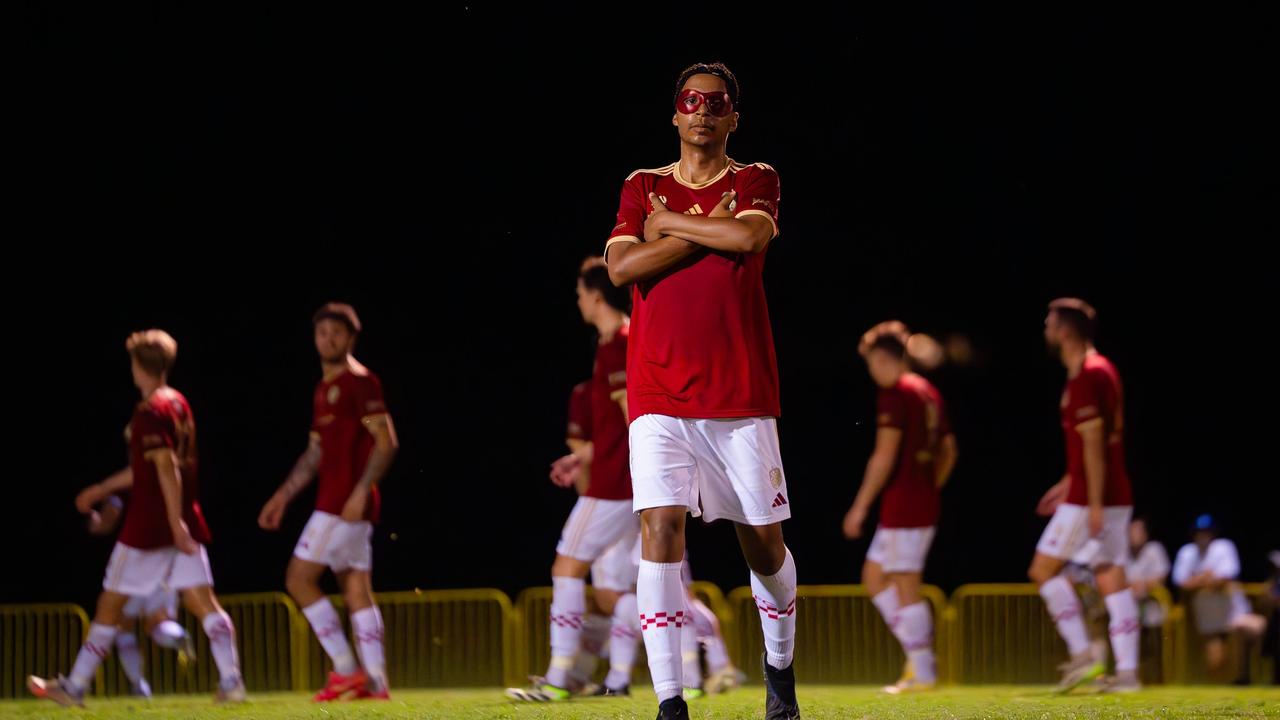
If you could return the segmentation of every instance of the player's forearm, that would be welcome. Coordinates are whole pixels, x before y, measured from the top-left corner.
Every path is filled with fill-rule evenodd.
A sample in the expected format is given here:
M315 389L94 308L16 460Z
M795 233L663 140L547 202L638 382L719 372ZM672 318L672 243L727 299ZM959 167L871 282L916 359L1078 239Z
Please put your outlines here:
M383 478L389 469L398 451L395 445L387 443L378 443L372 450L365 468L357 487L367 492L378 484Z
M176 464L171 460L164 460L157 458L156 464L158 481L164 502L167 519L171 527L176 527L183 521L182 502L181 474Z
M131 467L126 467L110 476L98 484L100 490L107 495L114 494L131 488L133 484L133 476Z
M855 506L865 510L870 507L887 482L894 463L894 458L874 453L869 460L866 468L861 486L855 500Z
M753 224L736 218L687 215L668 211L650 219L657 224L656 229L664 235L677 237L708 248L726 252L757 253L764 249L772 237L772 225L764 223Z
M958 455L958 451L954 437L949 435L943 441L940 448L940 456L936 468L937 473L936 478L936 483L938 487L943 487L947 482L954 468Z
M1105 472L1105 461L1099 448L1096 453L1086 447L1085 460L1085 467L1087 484L1089 506L1102 507L1104 502Z
M571 440L568 444L571 453L583 463L588 464L593 461L594 449L592 441L575 440Z
M318 470L320 455L318 446L311 446L300 457L276 493L287 501L293 498L313 481Z
M643 242L635 243L623 242L616 243L608 248L607 255L609 276L616 286L622 286L646 280L663 273L702 249L699 245L679 238L667 236L651 242Z

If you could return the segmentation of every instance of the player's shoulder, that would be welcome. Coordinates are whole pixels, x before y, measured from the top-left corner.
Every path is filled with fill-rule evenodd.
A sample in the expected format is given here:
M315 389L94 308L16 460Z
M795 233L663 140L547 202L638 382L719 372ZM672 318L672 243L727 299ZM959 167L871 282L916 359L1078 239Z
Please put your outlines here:
M674 162L665 166L654 168L644 168L635 170L628 175L624 182L629 183L644 182L651 179L655 180L659 178L672 176L676 170L678 162Z
M730 171L735 174L743 175L745 177L756 175L771 175L776 177L778 174L775 168L769 164L764 162L744 163L730 160Z
M381 381L377 374L362 364L353 360L347 372L342 375L340 379L344 383L355 386L362 385L370 385L381 386Z
M140 404L140 411L159 417L182 417L190 414L190 407L184 395L176 389L169 387L163 387L153 393Z

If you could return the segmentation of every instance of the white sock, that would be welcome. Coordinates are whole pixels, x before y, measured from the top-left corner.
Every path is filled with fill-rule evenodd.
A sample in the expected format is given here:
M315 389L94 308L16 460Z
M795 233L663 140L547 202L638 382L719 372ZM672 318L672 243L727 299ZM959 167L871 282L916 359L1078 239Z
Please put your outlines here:
M628 593L620 597L616 605L611 627L609 647L610 669L605 679L605 686L615 690L621 690L630 684L638 643L641 638L640 622L636 594Z
M387 685L384 650L384 630L383 621L377 604L350 614L356 642L357 651L361 662L366 672L374 681L378 688L385 689Z
M730 660L725 642L721 634L719 621L714 612L699 599L693 597L690 601L692 612L692 618L698 637L705 651L708 669L712 673L716 673L730 665Z
M600 659L608 657L608 644L612 622L610 617L594 613L587 613L583 619L583 627L579 650L575 658L574 668L569 673L575 685L584 685L590 682L594 675Z
M208 613L203 620L202 625L209 642L210 651L217 666L224 689L239 680L240 674L234 627L229 616L223 610Z
M110 652L117 630L115 626L96 623L91 623L87 637L79 651L68 679L75 694L83 694L90 686L97 668Z
M894 633L901 643L909 659L915 676L918 680L928 683L936 682L936 672L933 648L933 624L931 612L927 602L920 601L898 609Z
M130 631L118 631L115 638L115 645L121 666L131 683L136 686L142 678L141 656L139 651L136 636Z
M641 559L637 583L637 602L640 624L647 654L650 673L659 704L682 693L681 632L684 621L685 588L681 576L681 563L658 563Z
M1040 586L1039 592L1046 604L1047 610L1054 621L1072 656L1077 656L1089 650L1089 641L1083 620L1080 600L1070 582L1065 578L1059 575Z
M1127 588L1118 592L1108 595L1104 599L1110 617L1109 626L1110 636L1117 672L1136 671L1138 664L1140 631L1139 610L1131 590Z
M334 671L343 675L349 675L355 672L358 666L344 631L341 621L329 600L325 597L302 609L303 614L308 620L320 643L333 663Z
M158 645L170 649L179 649L184 647L188 636L183 626L172 620L164 620L153 627L150 636L153 642Z
M548 684L561 688L569 688L570 677L581 642L583 616L585 612L585 581L580 578L553 576L553 593L550 611L550 632L551 662L546 674Z
M787 548L784 563L778 572L770 576L761 576L753 571L751 575L751 586L760 616L768 665L777 669L784 669L790 666L793 658L796 621L795 617L796 583L796 569L792 555Z
M703 682L698 634L693 619L693 608L686 595L686 604L684 608L684 621L680 630L680 643L682 667L682 686L688 688L701 688Z
M900 608L899 596L895 585L890 584L887 588L876 594L872 598L873 605L877 608L892 632L897 612Z

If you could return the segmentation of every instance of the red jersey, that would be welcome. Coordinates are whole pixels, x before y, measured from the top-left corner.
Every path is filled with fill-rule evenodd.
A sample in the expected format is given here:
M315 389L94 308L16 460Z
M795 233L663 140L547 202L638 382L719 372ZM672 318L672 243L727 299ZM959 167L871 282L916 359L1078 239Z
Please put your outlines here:
M632 495L630 470L627 421L619 401L627 391L629 328L624 324L609 342L601 344L597 348L591 382L591 420L590 439L593 445L593 456L588 487L585 496L611 500L631 499Z
M331 514L340 515L355 486L359 483L375 444L374 437L363 425L364 418L387 413L381 385L376 375L366 369L344 371L332 379L319 381L314 395L312 432L319 438L321 452L316 509ZM380 507L380 493L375 485L366 506L365 519L376 522Z
M905 528L928 527L936 525L940 514L940 490L937 483L937 455L943 438L951 434L943 400L937 389L923 377L905 372L894 387L879 390L877 405L877 426L898 428L902 432L896 464L882 496L880 526L888 528Z
M592 414L591 410L592 396L592 382L588 380L575 385L571 393L568 412L568 421L566 435L568 439L587 441L591 440L591 432Z
M629 409L632 419L650 413L689 418L730 418L780 415L777 364L762 278L766 253L729 253L702 249L667 273L634 285L628 377ZM608 243L642 241L645 221L653 209L647 194L656 192L669 210L696 215L711 212L726 191L736 190L735 218L753 214L768 217L777 235L779 179L772 167L762 163L746 165L730 161L724 171L707 182L695 184L682 179L677 162L661 169L636 171L624 182L616 222Z
M1123 390L1118 372L1113 364L1101 354L1089 352L1077 377L1069 380L1061 399L1061 418L1067 456L1067 467L1070 483L1066 504L1088 505L1087 477L1085 471L1083 437L1077 429L1083 424L1096 421L1102 423L1106 466L1103 502L1104 506L1132 506L1132 493L1125 463L1123 443Z
M193 539L202 544L212 540L198 502L197 456L194 418L186 399L176 390L164 386L137 405L127 431L130 449L130 461L133 483L119 539L120 544L143 550L173 546L173 539L156 465L146 456L150 451L161 449L172 450L177 459L182 495L183 518Z

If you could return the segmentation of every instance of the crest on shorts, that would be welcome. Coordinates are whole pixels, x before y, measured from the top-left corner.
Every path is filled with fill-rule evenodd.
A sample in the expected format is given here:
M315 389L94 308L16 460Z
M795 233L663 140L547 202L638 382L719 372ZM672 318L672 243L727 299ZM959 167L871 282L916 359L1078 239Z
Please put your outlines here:
M774 489L778 489L783 481L782 473L780 468L772 468L769 473L769 479Z
M327 396L327 400L329 404L336 404L340 396L340 388L335 384L328 389Z

